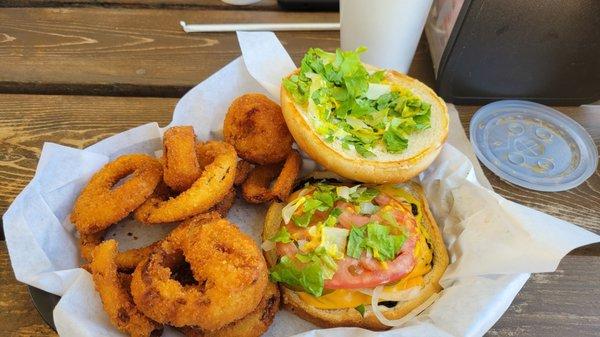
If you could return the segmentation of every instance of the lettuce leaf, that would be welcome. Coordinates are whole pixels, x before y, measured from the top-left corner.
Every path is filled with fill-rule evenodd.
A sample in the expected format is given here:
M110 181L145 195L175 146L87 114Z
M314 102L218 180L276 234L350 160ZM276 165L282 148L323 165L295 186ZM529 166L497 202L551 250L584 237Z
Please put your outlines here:
M307 106L314 127L324 140L331 143L337 140L345 151L354 151L364 158L374 157L374 149L379 147L389 153L400 153L408 147L408 137L411 133L430 128L430 105L414 95L410 91L385 83L385 71L368 72L360 60L360 54L367 49L359 48L353 51L343 51L339 49L333 54L317 48L310 48L302 60L299 74L283 80L283 87L289 91L296 102Z
M283 256L275 266L270 269L270 279L275 282L281 282L293 287L298 287L315 296L321 296L323 291L324 282L323 269L319 262L311 262L301 268L297 267L289 256Z
M285 226L281 226L275 235L268 240L272 242L276 242L287 243L292 242L291 236L286 227Z
M346 254L351 257L356 258L354 259L359 259L361 255L365 248L364 245L366 233L366 227L359 227L353 226L350 231L348 239L347 248Z
M405 235L390 235L388 226L381 225L375 222L371 222L364 226L360 227L353 226L350 231L348 241L346 254L356 259L360 258L361 254L367 249L372 253L373 257L381 261L387 261L395 259L406 239Z

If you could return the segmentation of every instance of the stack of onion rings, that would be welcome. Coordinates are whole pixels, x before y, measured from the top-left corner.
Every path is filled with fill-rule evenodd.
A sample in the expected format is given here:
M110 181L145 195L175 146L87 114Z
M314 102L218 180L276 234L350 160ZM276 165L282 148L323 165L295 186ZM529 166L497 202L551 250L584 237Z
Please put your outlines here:
M267 330L279 306L279 295L277 287L268 281L267 267L260 249L253 240L223 218L236 200L236 186L240 186L250 196L253 187L266 185L268 192L262 201L285 198L289 192L298 173L301 163L298 153L286 145L273 147L253 161L239 160L234 146L228 143L216 141L196 143L193 127L175 127L165 131L163 144L164 154L159 160L144 154L124 155L109 163L94 175L77 199L70 218L78 230L82 258L91 262L81 266L91 272L105 309L114 325L132 336L160 336L164 324L170 324L193 336L258 336ZM105 241L104 237L112 225L126 218L130 213L140 222L153 225L183 221L164 239L142 247L119 252L117 243L113 240ZM274 112L271 106L261 106L264 102L255 108ZM286 160L278 164L254 165L280 161L281 152ZM269 182L261 178L268 167ZM264 116L256 120L264 126ZM278 154L271 153L273 149L283 150ZM274 178L273 188L268 186Z
M224 142L210 141L212 142L202 143L197 148L197 152L205 150L210 154L214 154L212 161L204 166L204 170L199 178L192 184L190 188L184 191L175 197L165 200L153 198L143 204L140 208L139 213L136 217L146 223L164 223L182 220L203 212L207 211L221 201L230 191L233 185L236 172L237 160L236 152L232 146Z
M260 250L253 240L224 219L214 220L203 219L203 221L190 221L163 241L148 258L138 265L133 274L131 285L132 296L137 308L153 320L178 327L193 326L206 330L216 330L247 315L257 307L263 296L268 282L265 262ZM183 285L171 278L171 269L185 259L189 263L197 285Z

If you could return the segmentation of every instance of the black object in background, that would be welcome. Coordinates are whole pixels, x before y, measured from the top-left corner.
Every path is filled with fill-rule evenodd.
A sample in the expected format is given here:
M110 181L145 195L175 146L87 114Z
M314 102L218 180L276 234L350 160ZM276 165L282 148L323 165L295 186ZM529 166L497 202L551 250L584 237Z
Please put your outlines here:
M577 105L593 102L600 99L600 0L466 0L460 10L458 18L441 57L436 78L437 91L447 101L462 104L476 104L503 99L526 99L546 104L567 105Z
M53 311L55 307L58 303L61 297L31 286L28 286L29 293L36 309L41 316L45 323L49 325L52 330L56 331L56 327L53 318Z
M288 10L296 10L319 11L339 11L339 0L278 0L278 5L282 8Z

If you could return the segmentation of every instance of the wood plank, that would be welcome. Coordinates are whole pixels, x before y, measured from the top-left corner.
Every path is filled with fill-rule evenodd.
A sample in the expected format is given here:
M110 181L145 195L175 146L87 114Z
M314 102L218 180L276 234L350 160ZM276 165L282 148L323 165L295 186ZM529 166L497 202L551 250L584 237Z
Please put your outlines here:
M27 289L27 286L17 281L14 277L9 258L5 242L0 240L0 326L2 329L1 336L29 336L33 337L44 336L58 336L42 319L35 308Z
M513 184L501 179L481 164L487 177L493 186L496 192L513 201L536 209L581 226L600 234L600 185L600 166L596 168L594 174L578 187L563 192L543 192L530 190ZM582 125L592 137L600 154L600 117L598 113L576 107L557 107L556 109L564 113ZM460 117L465 130L469 135L469 123L472 116L479 108L474 106L459 106Z
M263 0L257 3L241 6L232 5L219 0L5 0L0 3L0 7L74 7L91 6L114 7L139 8L188 8L192 7L231 10L278 10L277 0Z
M160 98L125 98L76 96L0 95L0 187L0 213L4 213L10 203L33 176L43 142L54 142L78 148L82 148L109 136L139 125L154 121L164 126L171 121L172 112L177 100Z
M237 39L234 33L186 34L180 28L179 21L212 23L243 22L333 22L338 20L338 13L321 13L266 11L210 10L117 9L95 8L1 8L0 13L0 84L0 92L9 93L77 94L179 97L192 87L240 55ZM309 47L320 47L331 51L339 46L339 32L279 32L278 36L297 64ZM429 53L425 43L421 43L414 60L411 74L429 84L433 85L433 74Z
M534 275L519 294L505 314L486 336L596 336L600 328L600 307L598 303L600 296L600 256L575 256L571 255L564 258L555 273ZM40 319L27 292L27 287L14 279L5 243L0 241L0 325L3 329L3 335L36 337L47 336L58 336Z
M600 256L575 256L569 255L564 258L555 273L534 274L518 295L502 318L497 323L485 336L517 336L521 337L546 336L598 336L600 329Z

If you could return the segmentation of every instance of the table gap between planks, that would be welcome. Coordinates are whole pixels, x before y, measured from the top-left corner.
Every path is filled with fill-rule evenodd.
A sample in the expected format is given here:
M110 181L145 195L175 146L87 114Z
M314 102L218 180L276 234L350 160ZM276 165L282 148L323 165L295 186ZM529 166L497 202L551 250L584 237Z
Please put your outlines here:
M0 187L0 212L4 212L10 203L33 176L42 144L48 141L81 148L114 134L154 120L163 126L169 122L174 105L185 92L240 55L235 33L222 33L185 35L179 27L180 19L192 23L278 22L335 22L339 14L330 12L284 12L279 10L274 0L264 1L244 8L227 5L218 0L5 0L0 3ZM564 259L555 273L534 275L501 319L489 332L489 336L598 336L600 324L600 245L592 245L575 251ZM512 200L580 225L595 232L600 233L600 174L599 170L582 185L569 191L552 193L530 191L503 181L484 168L485 173L497 192ZM5 243L0 242L0 325L3 336L48 336L54 334L43 322L35 310L24 285L14 279ZM320 47L331 51L339 45L339 34L335 32L283 32L276 33L297 64L308 47ZM431 86L435 83L428 47L422 39L409 74ZM574 107L557 108L581 123L592 136L596 144L600 144L600 116ZM461 120L468 133L468 123L477 106L460 106Z

